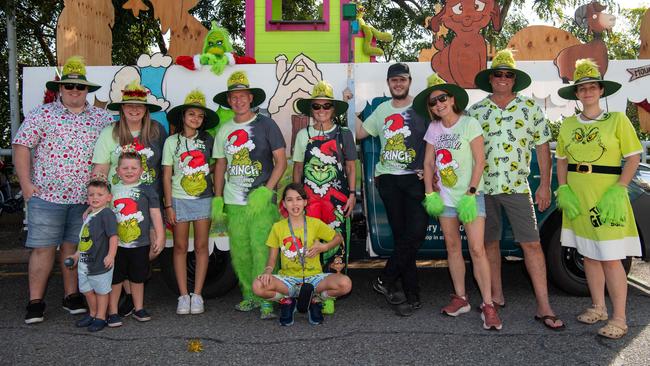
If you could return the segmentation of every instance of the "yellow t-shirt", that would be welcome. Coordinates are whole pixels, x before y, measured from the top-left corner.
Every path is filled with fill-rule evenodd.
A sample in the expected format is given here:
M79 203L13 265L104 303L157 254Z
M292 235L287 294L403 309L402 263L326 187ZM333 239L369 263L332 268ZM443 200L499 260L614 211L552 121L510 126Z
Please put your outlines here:
M303 270L299 258L300 255L299 250L303 248L304 238L304 232L303 227L293 228L297 243L293 242L287 219L284 219L274 224L267 240L267 246L280 249L281 266L278 274L286 276L303 277ZM320 240L324 242L329 242L335 237L336 232L322 221L316 218L307 217L307 250L312 246L315 240ZM315 256L311 258L306 257L304 276L310 276L322 273L322 267L319 256Z

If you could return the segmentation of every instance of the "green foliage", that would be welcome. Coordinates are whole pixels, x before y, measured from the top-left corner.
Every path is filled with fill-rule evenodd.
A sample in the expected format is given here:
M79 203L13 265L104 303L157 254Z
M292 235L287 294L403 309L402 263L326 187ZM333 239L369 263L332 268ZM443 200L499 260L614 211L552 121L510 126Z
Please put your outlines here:
M160 23L154 17L152 4L148 0L144 1L150 10L139 13L139 17L136 19L132 12L122 10L123 0L112 0L115 10L115 20L112 32L113 39L112 56L112 63L115 65L129 65L136 64L138 57L144 53L151 53L155 44L164 52L166 52L160 29Z

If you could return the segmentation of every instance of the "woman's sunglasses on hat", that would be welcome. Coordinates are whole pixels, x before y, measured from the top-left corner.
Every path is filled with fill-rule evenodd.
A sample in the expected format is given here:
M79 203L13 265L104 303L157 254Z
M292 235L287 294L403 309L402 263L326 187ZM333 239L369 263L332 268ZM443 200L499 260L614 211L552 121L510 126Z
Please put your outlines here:
M330 110L333 106L333 104L331 103L320 104L316 103L312 103L311 106L313 110L320 110L321 108L325 110Z
M76 88L76 90L81 91L86 90L87 88L87 86L82 84L71 83L62 84L66 90L72 90Z
M493 77L498 78L500 78L504 77L509 79L513 79L515 76L516 75L512 72L508 71L507 72L501 71L496 71L492 73Z
M435 107L438 102L445 102L449 99L450 95L448 94L440 94L440 95L433 97L430 98L428 102L429 107Z

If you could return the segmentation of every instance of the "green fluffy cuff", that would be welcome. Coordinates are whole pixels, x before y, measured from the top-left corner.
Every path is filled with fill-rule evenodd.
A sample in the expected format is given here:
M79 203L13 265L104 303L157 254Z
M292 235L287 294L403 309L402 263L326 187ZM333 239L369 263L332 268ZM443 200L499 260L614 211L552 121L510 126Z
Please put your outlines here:
M248 199L249 212L253 215L257 215L262 212L271 204L271 200L273 196L273 191L265 186L261 186L249 192Z
M470 223L476 219L478 212L477 204L475 195L471 195L465 194L459 201L457 205L458 218L464 223Z
M571 220L575 219L581 212L580 208L580 204L578 198L571 188L568 184L564 184L559 186L556 192L557 202L558 207L565 213L567 217Z
M625 223L627 214L628 213L627 208L628 195L627 188L618 184L615 184L608 188L600 199L596 205L599 211L600 218L603 222L618 225Z
M433 192L425 194L425 198L423 202L423 207L424 205L426 211L430 216L435 217L439 216L443 212L444 208L444 204L440 195L438 192Z
M223 197L219 196L221 197L213 197L212 202L211 216L213 221L220 224L225 222L226 218L226 214L224 212L224 201Z

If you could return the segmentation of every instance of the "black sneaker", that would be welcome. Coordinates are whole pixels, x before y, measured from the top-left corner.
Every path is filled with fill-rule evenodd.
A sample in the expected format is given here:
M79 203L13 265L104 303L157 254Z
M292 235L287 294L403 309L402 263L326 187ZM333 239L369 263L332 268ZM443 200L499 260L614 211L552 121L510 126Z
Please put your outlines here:
M122 317L126 317L132 314L134 310L134 305L133 301L132 296L131 294L124 294L124 296L120 297L120 302L118 308L118 314Z
M83 328L88 327L95 319L91 316L88 314L85 315L85 316L80 319L75 323L76 327Z
M322 310L323 306L321 302L312 302L309 307L308 314L309 323L313 325L319 325L323 323L324 318L322 312Z
M401 291L397 290L394 285L387 282L383 282L379 277L372 282L372 286L375 291L385 296L387 302L393 305L398 305L406 302L406 298L405 294Z
M85 304L85 300L83 295L79 293L75 293L67 296L63 300L62 304L63 308L73 315L85 313L87 312L87 305Z
M280 301L280 314L279 321L282 326L291 326L294 322L294 314L296 311L296 301L290 298L285 298Z
M112 328L119 327L123 325L123 323L121 317L117 314L109 314L107 320L107 325Z
M420 300L419 295L415 295L411 296L409 294L408 299L405 303L400 304L395 307L395 311L397 315L406 317L410 316L414 314L416 310L420 309L422 306Z
M43 322L44 318L44 312L46 305L44 301L40 300L33 300L28 303L26 308L27 312L25 318L25 324L32 324L36 323Z
M142 322L146 322L151 320L151 317L149 313L144 309L142 309L135 311L133 314L133 316L137 321Z
M103 319L94 319L91 324L87 328L89 332L95 332L103 330L107 325L107 322Z

